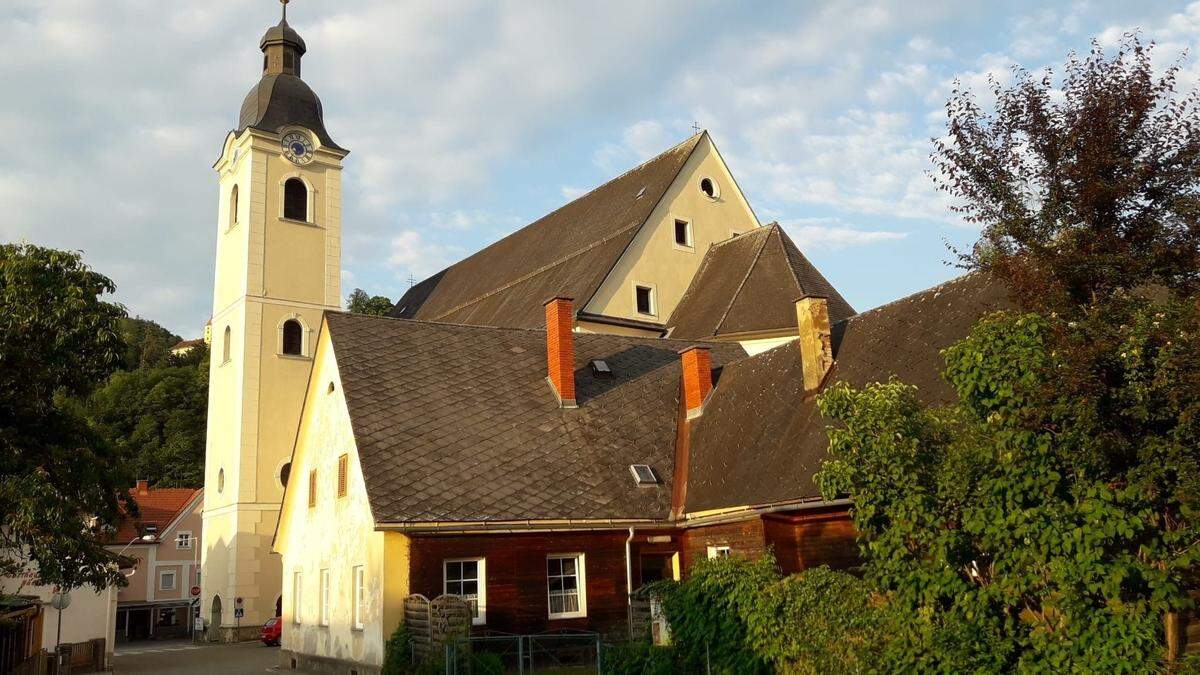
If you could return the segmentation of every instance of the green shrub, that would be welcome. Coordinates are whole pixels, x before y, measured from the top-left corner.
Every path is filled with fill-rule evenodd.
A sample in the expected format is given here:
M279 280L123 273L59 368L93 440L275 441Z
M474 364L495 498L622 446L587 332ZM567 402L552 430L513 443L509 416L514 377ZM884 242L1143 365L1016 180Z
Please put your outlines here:
M708 663L714 673L734 673L742 675L770 672L766 661L746 644L747 630L745 618L761 600L763 590L780 579L773 557L768 554L756 560L748 560L736 557L723 557L699 562L691 569L688 579L682 583L666 582L653 585L649 591L659 596L671 628L672 640L684 669L703 672Z
M471 658L472 667L471 672L475 675L502 675L505 671L504 663L500 655L493 652L482 651L474 653Z
M412 671L411 658L411 642L406 626L402 623L394 631L385 645L385 652L382 670L382 675L402 675Z

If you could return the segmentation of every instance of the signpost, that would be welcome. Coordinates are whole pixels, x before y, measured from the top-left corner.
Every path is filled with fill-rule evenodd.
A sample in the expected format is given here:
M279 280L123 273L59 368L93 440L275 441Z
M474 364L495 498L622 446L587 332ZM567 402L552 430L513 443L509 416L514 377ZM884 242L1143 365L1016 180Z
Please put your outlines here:
M235 620L236 639L241 640L240 627L240 619L244 616L243 599L240 595L235 598L235 608L234 612Z
M199 586L192 586L190 589L190 594L192 597L196 597L200 595L201 589Z
M65 660L61 646L62 612L71 604L71 598L68 591L62 591L60 587L55 587L53 596L50 601L50 605L57 611L58 617L56 643L55 651L57 662L56 672L63 672L62 668L69 663L69 649Z

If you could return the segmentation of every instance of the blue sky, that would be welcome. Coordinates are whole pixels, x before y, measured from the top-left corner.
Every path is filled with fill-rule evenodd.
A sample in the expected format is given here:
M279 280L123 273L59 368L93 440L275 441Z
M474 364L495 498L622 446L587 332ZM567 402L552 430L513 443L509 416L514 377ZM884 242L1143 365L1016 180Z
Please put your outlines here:
M1033 69L1060 65L1068 50L1085 51L1092 36L1111 47L1125 31L1139 29L1165 64L1200 43L1200 3L1130 2L1002 3L910 2L511 2L505 3L294 0L289 19L308 42L303 75L323 99L328 130L350 151L344 183L344 293L357 286L395 298L417 279L453 262L690 135L692 123L708 128L762 221L780 221L811 259L860 311L955 276L945 244L970 245L977 231L956 221L926 175L931 140L944 130L943 104L954 78L981 92L989 73L1006 79L1014 63ZM223 0L166 3L160 0L52 1L7 0L1 8L0 132L9 142L0 164L0 238L84 250L88 262L117 281L119 302L185 336L197 334L210 312L218 191L211 167L242 100L259 76L258 38L278 17L278 3ZM1200 72L1195 55L1183 61L1182 85L1194 88Z

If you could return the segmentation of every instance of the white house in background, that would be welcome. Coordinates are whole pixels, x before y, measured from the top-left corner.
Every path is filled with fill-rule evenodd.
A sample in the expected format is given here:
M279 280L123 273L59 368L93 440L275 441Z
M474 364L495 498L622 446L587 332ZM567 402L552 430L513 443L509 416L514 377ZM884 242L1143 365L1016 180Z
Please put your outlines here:
M50 601L57 591L56 587L33 584L33 570L22 577L0 577L0 595L16 595L35 598L43 604L42 623L42 648L52 653L60 641L64 644L82 643L104 638L105 652L104 661L105 667L111 667L115 633L115 621L117 602L117 589L110 587L98 592L89 587L77 588L69 592L70 603L61 613L61 636L59 630L60 612L51 606Z

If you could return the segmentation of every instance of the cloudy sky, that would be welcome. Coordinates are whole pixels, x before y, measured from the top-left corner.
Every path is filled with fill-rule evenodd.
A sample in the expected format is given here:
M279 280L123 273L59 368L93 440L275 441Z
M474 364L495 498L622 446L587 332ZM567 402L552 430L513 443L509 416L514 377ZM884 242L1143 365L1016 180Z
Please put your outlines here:
M741 3L697 1L397 2L393 0L294 0L289 18L308 43L303 75L323 99L328 129L339 144L350 149L344 184L344 292L358 286L396 299L409 285L689 136L693 123L710 130L762 221L778 220L857 309L866 309L954 276L945 244L970 245L976 232L956 221L926 176L931 141L944 128L943 104L955 78L979 90L990 73L1006 79L1014 63L1033 69L1060 64L1069 50L1085 51L1092 36L1111 46L1127 31L1139 29L1165 63L1190 48L1182 82L1194 87L1199 73L1200 2L1030 2L982 3L898 1ZM117 281L119 302L185 336L196 335L210 313L217 206L217 179L211 168L243 98L259 77L258 37L278 19L278 3L246 0L5 0L0 7L0 134L8 143L0 161L0 238L82 250L90 264Z

